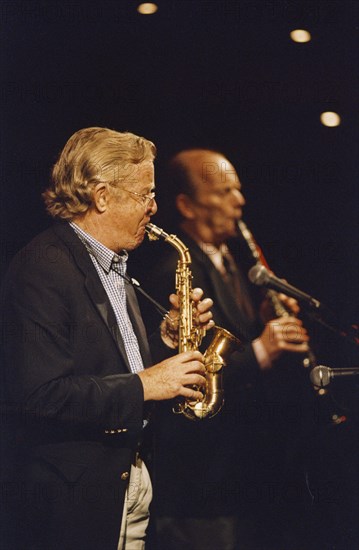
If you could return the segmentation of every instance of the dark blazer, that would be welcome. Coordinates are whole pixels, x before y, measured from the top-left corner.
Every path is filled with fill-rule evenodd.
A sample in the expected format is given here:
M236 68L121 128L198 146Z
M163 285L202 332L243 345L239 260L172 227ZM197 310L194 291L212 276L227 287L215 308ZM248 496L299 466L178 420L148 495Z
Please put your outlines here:
M138 376L130 372L126 355L113 310L93 264L84 246L67 223L58 223L30 242L12 261L2 289L2 326L3 348L2 385L3 426L8 436L5 440L3 478L7 491L5 502L8 513L5 523L6 548L46 550L83 548L97 550L116 550L121 523L124 495L128 482L130 467L141 436L144 412L143 388ZM133 288L126 286L128 309L139 343L145 367L151 363L146 334Z

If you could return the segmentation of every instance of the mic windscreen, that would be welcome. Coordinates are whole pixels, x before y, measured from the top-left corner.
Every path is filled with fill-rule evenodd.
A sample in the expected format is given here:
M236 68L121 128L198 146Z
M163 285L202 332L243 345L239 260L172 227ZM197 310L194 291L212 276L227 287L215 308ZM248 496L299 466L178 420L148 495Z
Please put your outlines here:
M313 385L317 387L323 387L327 386L330 382L331 378L331 370L329 367L321 366L315 366L310 373L310 379Z
M261 286L267 283L269 278L268 270L263 266L261 265L255 265L249 270L248 275L249 280L254 284Z

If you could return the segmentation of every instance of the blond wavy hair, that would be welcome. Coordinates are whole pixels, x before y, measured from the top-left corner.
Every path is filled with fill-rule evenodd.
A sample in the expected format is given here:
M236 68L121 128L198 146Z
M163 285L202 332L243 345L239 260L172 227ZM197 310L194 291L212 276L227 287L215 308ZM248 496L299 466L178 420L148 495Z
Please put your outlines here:
M96 183L105 182L114 187L120 188L121 181L129 182L135 176L138 165L145 161L153 161L156 155L156 149L154 144L144 138L128 132L123 133L105 128L92 127L79 130L73 134L67 142L52 170L52 181L49 187L42 195L48 212L52 217L70 221L77 216L85 213L92 204L92 193Z

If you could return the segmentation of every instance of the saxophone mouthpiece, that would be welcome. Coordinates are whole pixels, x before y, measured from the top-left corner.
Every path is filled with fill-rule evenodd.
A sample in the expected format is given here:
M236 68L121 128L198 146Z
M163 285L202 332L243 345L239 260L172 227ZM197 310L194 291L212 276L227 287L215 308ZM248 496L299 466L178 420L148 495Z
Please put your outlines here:
M153 241L158 240L161 238L161 237L165 239L170 236L162 229L152 223L148 223L147 225L146 223L145 229L148 235L149 240Z
M160 237L160 231L158 227L151 223L149 223L145 225L145 230L148 235L149 240L152 241L158 240Z

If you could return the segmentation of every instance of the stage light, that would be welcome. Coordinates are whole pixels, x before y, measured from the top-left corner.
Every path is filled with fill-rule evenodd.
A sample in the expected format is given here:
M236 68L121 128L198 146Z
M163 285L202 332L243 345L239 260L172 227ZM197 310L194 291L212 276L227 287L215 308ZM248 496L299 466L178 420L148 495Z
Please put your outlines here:
M290 35L291 39L295 42L302 43L309 42L311 39L311 34L307 31L303 29L297 29L292 31L291 31Z
M140 14L148 15L153 14L158 10L158 6L154 3L146 2L147 3L142 3L138 5L137 10Z
M321 123L325 126L330 127L334 127L339 126L341 122L341 118L340 117L336 112L332 112L328 111L329 112L325 112L321 113L320 117Z

